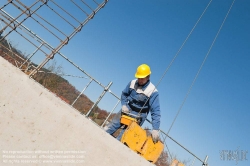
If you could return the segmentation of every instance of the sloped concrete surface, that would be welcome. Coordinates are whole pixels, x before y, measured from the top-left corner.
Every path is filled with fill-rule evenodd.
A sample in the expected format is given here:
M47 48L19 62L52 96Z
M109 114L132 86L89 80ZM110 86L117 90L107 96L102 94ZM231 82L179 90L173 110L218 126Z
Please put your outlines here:
M105 132L63 101L34 81L15 67L0 57L0 166L11 165L60 165L64 166L68 165L101 166L151 166L153 165L119 142Z

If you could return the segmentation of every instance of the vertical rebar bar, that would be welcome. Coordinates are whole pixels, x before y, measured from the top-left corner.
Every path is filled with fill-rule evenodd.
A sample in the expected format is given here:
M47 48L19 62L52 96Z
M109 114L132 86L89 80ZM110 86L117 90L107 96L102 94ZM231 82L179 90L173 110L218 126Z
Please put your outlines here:
M103 97L109 89L112 84L112 82L111 82L107 85L108 86L104 88L104 90L97 100L93 105L86 115L84 116L88 117L93 110L98 104Z
M29 57L25 60L19 68L20 70L21 68L21 67L31 59L36 53L43 45L45 43L42 43Z
M208 160L208 156L206 156L202 165L203 166L207 166L208 165L207 160Z
M88 87L93 80L94 79L91 79L81 92L73 102L71 105L72 107L78 99Z
M119 99L116 104L107 117L101 126L102 128L103 126L109 118L116 108L120 101Z

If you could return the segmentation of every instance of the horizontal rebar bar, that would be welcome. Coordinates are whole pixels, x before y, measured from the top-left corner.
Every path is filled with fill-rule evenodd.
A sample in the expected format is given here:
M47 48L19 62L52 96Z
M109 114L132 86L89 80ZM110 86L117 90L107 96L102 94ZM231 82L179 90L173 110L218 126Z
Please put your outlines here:
M87 3L82 0L80 1L85 4L91 11L94 11Z
M90 15L86 12L77 4L72 0L70 1L75 4L80 10L86 14L86 16L88 16Z
M60 6L55 2L53 1L55 0L49 0L53 3L67 14L76 21L80 24L82 23L78 20L72 15L63 8Z
M95 1L96 0L92 0L98 5L101 5Z
M55 13L66 22L75 29L76 27L72 24L66 19L63 17L56 11L47 4L46 5L47 7Z

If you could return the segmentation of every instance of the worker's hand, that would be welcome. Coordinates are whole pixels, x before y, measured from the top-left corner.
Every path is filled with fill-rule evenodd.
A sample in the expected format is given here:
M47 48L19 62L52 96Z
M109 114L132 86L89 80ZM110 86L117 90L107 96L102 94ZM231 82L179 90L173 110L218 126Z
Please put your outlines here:
M130 112L128 107L125 105L123 105L122 108L122 112L127 113L129 113Z
M151 132L152 138L154 143L157 143L159 140L159 130L152 130L152 134Z

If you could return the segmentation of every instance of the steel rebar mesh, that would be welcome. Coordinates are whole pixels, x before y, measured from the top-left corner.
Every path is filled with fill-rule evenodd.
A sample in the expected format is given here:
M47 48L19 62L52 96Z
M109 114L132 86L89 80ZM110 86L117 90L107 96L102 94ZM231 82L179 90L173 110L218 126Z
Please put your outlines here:
M101 0L70 0L66 1L54 0L37 0L32 2L27 0L13 0L7 2L0 7L0 15L1 27L0 31L1 37L1 41L14 36L14 38L18 38L22 41L21 44L25 47L29 47L30 53L28 53L33 55L29 60L35 61L36 64L41 64L37 67L37 71L33 72L33 75L44 66L51 59L53 59L55 54L63 47L68 44L68 43L75 34L81 31L82 27L90 20L91 20L98 11L105 5L107 1ZM41 53L43 55L41 58Z
M86 100L84 96L88 91L88 86L98 85L95 89L100 88L100 93L104 89L106 92L105 86L87 73L59 51L62 47L66 45L75 34L81 31L82 27L90 20L91 20L100 9L103 8L107 1L98 0L70 0L66 1L52 0L38 0L33 2L26 0L12 0L0 7L1 32L0 45L0 55L4 57L27 74L37 73L33 78L66 102L81 112L86 113L94 105L92 109L94 114L98 112L98 106L93 103L83 110L82 100ZM61 72L62 66L51 63L47 64L47 62L55 57L54 61L63 61L68 67L71 72ZM63 94L54 86L62 87L62 81L66 87L67 86L73 89L72 94ZM75 79L81 79L82 85L74 85ZM84 79L92 81L87 85L86 89L82 90L84 84L86 85ZM51 86L48 82L54 81L53 86ZM98 98L98 94L95 95L97 96L92 99L93 101ZM110 90L108 92L115 96Z

